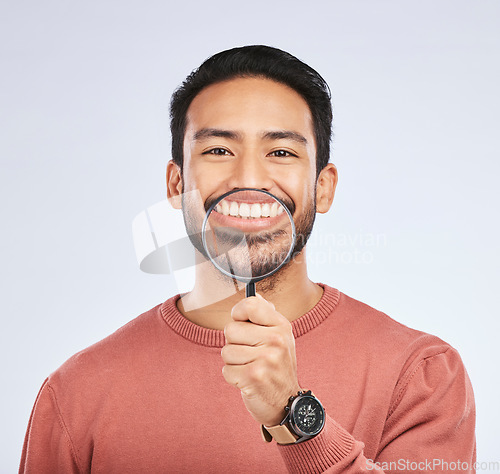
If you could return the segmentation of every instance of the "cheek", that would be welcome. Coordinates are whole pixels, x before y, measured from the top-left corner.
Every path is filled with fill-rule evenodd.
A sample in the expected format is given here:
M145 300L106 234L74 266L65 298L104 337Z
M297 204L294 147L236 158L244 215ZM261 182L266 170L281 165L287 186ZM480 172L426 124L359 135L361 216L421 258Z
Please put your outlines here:
M210 190L215 191L226 183L234 174L236 172L234 164L228 161L227 163L223 162L214 163L204 159L195 157L193 158L189 157L185 162L184 171L184 178L186 185L193 189L203 189L210 193Z
M207 172L192 159L188 158L184 163L183 173L184 183L186 187L186 190L202 189L207 183Z
M315 179L312 177L309 169L299 172L291 170L286 172L280 171L281 180L280 178L281 187L293 200L298 208L302 210L306 209L311 201L314 197L315 187Z
M205 163L193 163L194 160L190 162L187 162L183 172L184 186L185 184L184 192L189 192L198 191L200 197L204 202L207 198L216 194L220 194L219 190L221 189L225 179L223 170Z

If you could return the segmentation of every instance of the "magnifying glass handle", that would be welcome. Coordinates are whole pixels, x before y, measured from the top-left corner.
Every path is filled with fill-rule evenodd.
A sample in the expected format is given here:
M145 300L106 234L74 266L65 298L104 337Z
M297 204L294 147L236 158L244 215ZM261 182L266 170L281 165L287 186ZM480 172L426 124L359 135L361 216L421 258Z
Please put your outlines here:
M246 285L246 297L255 296L256 296L255 283L253 282L251 282Z

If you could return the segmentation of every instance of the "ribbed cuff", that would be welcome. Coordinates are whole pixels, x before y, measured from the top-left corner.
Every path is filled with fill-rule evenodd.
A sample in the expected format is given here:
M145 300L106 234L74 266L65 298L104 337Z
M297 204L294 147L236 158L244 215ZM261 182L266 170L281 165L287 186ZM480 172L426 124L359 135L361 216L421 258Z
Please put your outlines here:
M321 433L315 437L302 443L290 445L277 445L290 473L320 473L325 471L349 455L353 448L355 441L351 434L349 433L327 415L324 428Z

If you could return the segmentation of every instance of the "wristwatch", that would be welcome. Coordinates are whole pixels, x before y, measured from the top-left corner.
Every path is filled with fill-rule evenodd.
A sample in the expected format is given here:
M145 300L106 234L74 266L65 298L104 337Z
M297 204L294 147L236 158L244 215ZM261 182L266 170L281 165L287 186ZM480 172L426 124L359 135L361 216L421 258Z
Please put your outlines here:
M300 390L298 394L289 398L288 403L285 407L286 416L279 424L272 427L261 425L261 430L263 438L266 442L271 442L274 438L278 444L296 444L310 439L320 433L324 426L325 422L325 411L319 400L312 394L311 390L305 391Z

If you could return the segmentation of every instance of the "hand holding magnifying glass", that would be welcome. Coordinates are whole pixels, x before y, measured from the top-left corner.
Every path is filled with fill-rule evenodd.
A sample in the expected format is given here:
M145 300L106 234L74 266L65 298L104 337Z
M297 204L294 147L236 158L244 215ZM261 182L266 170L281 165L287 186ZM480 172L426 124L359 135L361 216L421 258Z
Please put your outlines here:
M205 253L217 269L230 278L246 283L246 297L255 296L255 283L274 274L288 262L295 246L296 232L291 210L284 202L266 191L247 188L226 193L210 205L202 226L202 239ZM223 374L227 382L240 389L246 407L255 419L263 424L274 424L283 418L283 402L300 389L298 385L294 338L290 322L276 310L272 303L263 299L244 299L234 306L231 313L232 321L225 326L226 344L220 352L225 363ZM254 366L259 366L259 371L265 375L256 379L254 375ZM269 362L277 359L281 360L277 366Z

